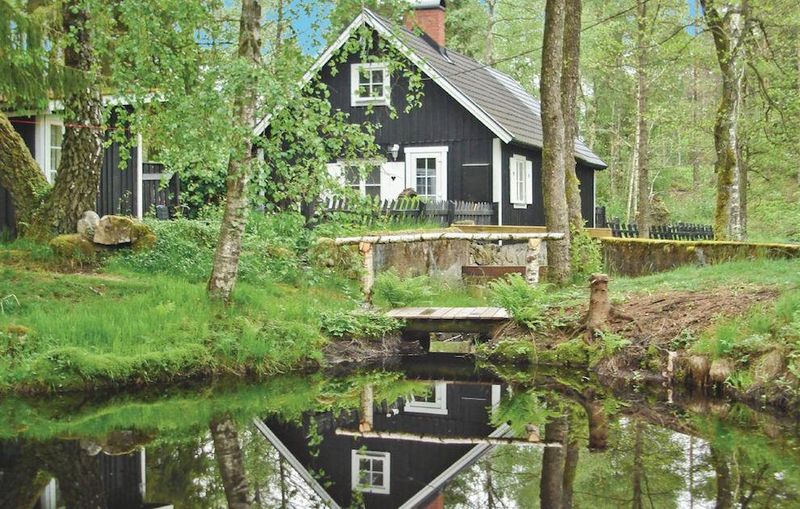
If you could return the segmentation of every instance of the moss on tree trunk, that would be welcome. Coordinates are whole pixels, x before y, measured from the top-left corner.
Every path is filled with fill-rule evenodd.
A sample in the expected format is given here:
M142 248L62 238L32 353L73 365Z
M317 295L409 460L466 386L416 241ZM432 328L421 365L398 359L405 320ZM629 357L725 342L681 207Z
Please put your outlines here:
M0 186L4 187L10 193L15 205L18 227L23 227L33 221L34 215L42 203L42 199L49 187L41 171L20 135L16 132L5 114L0 111Z

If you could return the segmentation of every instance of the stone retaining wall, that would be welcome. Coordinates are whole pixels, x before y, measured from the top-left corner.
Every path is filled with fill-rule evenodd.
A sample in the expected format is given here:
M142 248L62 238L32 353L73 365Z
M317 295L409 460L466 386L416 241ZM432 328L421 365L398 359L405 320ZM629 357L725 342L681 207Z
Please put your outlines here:
M624 276L639 276L666 271L685 265L704 265L737 260L767 258L774 259L800 257L800 244L774 244L706 241L683 241L613 238L602 238L601 242L606 270L612 274Z

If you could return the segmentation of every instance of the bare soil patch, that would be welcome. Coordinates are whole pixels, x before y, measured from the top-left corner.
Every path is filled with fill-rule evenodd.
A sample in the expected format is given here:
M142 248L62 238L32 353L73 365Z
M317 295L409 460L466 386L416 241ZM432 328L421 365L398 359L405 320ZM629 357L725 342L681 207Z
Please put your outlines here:
M773 288L759 288L734 290L718 288L710 291L688 292L673 292L644 296L634 296L618 307L622 314L631 317L634 321L617 318L613 319L609 325L610 330L629 339L636 339L641 343L662 345L670 342L686 330L696 334L707 328L714 319L721 316L736 316L746 312L755 305L773 301L778 297L778 291Z

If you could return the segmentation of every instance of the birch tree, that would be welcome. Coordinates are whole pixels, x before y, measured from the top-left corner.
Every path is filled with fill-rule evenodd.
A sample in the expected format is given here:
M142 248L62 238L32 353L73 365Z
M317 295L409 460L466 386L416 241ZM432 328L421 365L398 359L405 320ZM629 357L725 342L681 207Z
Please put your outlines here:
M649 238L649 231L651 224L650 201L649 152L649 142L648 107L649 91L648 60L649 32L647 14L647 0L637 0L636 7L636 118L634 152L632 173L637 180L638 196L638 204L637 223L640 237Z
M237 128L243 131L243 136L237 145L233 147L228 164L224 213L213 264L212 273L208 283L208 291L211 298L227 302L230 298L237 278L242 240L249 210L249 203L247 189L254 154L252 137L249 132L257 123L257 73L255 69L261 64L261 6L259 0L242 0L238 48L237 56L244 68L244 79L234 102L235 119L238 123Z
M584 222L581 210L581 201L578 178L576 173L575 140L578 133L577 106L577 99L579 79L581 18L582 8L582 0L567 0L565 10L563 53L563 63L561 92L562 100L562 109L564 117L564 163L566 183L566 192L570 227L574 230L583 228Z
M712 34L722 82L720 98L714 129L714 136L716 155L715 169L716 175L716 199L714 221L715 238L720 239L744 240L746 234L743 223L744 213L742 206L742 188L748 185L742 171L741 142L739 135L739 126L744 75L744 47L752 24L748 0L737 2L730 2L717 0L700 0L707 26Z

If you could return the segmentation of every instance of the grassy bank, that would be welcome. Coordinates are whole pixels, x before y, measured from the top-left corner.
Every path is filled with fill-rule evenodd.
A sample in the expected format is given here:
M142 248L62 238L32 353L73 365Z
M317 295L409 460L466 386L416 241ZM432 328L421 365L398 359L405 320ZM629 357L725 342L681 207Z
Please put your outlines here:
M662 381L669 364L670 352L675 352L674 377L692 384L723 391L743 399L793 408L800 399L800 260L752 260L701 267L685 267L672 271L639 278L612 278L608 293L617 313L605 331L588 344L580 325L588 300L588 289L577 287L538 292L508 285L506 302L520 325L500 340L480 349L479 354L495 362L539 362L589 367L604 375L635 381L648 379Z
M0 391L62 391L117 386L131 386L220 374L271 375L309 366L320 361L327 337L357 336L362 332L378 336L390 330L393 324L363 318L351 319L350 313L357 308L361 298L356 279L343 277L356 271L351 259L341 259L326 265L324 253L314 252L317 237L363 231L369 226L343 223L325 224L315 231L306 230L298 214L272 216L255 215L250 221L244 241L240 278L231 303L227 307L209 301L205 291L219 224L213 217L202 220L150 221L158 239L155 248L145 252L117 251L90 259L68 260L57 258L47 246L23 240L0 245ZM377 226L401 228L398 224Z

